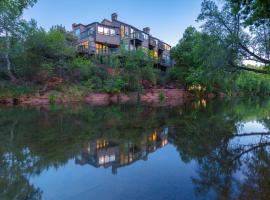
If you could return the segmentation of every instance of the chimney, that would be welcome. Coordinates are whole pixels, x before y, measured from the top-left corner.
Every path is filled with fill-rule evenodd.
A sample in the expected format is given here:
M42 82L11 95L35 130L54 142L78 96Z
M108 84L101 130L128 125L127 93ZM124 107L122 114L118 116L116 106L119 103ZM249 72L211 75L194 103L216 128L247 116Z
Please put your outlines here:
M111 16L111 20L113 21L117 21L118 15L117 13L113 13Z
M150 28L149 27L145 27L144 29L143 27L143 31L148 34L150 34Z
M72 28L74 28L78 25L75 23L74 23L72 24Z

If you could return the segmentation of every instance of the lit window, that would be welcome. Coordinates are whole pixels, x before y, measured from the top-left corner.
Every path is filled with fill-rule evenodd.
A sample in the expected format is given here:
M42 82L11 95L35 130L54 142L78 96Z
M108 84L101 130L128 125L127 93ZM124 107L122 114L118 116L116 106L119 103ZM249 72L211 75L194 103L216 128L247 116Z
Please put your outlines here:
M96 44L96 52L97 54L102 53L107 53L108 51L108 46L101 44Z
M124 38L125 30L124 26L121 26L121 37Z

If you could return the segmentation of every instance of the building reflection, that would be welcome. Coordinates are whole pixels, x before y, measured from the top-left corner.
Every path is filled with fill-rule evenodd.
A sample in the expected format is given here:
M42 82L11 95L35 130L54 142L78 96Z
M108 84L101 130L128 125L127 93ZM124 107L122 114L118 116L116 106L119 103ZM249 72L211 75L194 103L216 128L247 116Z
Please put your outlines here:
M155 131L146 136L139 138L139 142L133 142L129 140L123 140L125 141L102 138L91 141L83 145L82 151L80 155L76 156L75 160L76 164L83 165L89 164L97 168L102 167L107 168L112 167L112 174L117 174L117 169L129 165L139 160L148 160L148 155L165 146L168 144L168 128L165 128L159 131Z

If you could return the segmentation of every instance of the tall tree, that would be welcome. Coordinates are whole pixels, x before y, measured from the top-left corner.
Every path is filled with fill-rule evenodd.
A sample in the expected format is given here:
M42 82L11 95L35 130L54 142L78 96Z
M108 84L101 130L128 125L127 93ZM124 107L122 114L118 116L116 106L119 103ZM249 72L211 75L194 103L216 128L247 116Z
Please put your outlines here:
M4 37L5 45L4 51L4 55L6 63L6 69L11 80L14 81L16 79L12 72L11 66L10 55L9 57L10 49L10 38L18 33L19 27L22 21L21 18L24 9L28 8L29 6L33 6L36 1L38 0L1 0L0 3L0 35Z
M232 53L231 57L228 61L228 66L238 69L243 69L261 73L265 71L255 69L251 69L243 66L243 61L254 61L266 66L270 64L270 20L269 15L257 15L258 9L261 9L261 4L258 4L259 0L255 1L225 0L222 9L217 6L213 0L203 0L201 12L197 20L204 23L202 27L204 32L219 38L220 42L226 46L227 51ZM269 8L263 8L263 10L267 10ZM248 6L250 5L254 5L253 7ZM244 2L250 2L248 3L242 3Z

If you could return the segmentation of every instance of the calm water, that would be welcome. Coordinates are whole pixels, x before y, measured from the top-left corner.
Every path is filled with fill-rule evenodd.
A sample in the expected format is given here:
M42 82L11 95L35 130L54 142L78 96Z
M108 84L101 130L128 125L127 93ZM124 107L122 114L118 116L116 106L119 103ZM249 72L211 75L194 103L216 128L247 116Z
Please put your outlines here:
M87 106L65 107L55 107L39 109L14 108L0 107L0 199L17 199L21 200L32 199L57 200L133 200L224 199L270 199L270 100L244 100L236 99L228 101L198 101L175 108L151 108L138 105L134 106L126 105L94 108Z

